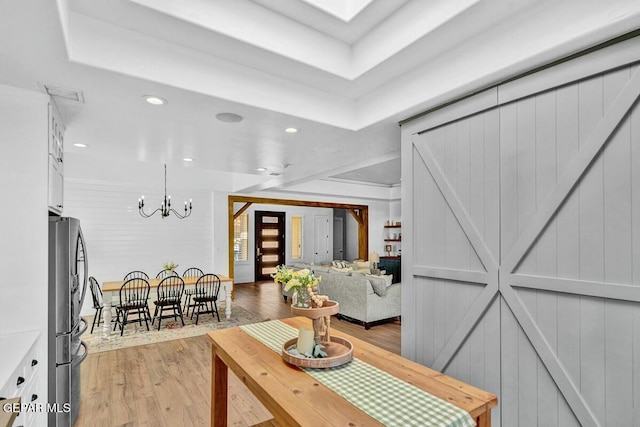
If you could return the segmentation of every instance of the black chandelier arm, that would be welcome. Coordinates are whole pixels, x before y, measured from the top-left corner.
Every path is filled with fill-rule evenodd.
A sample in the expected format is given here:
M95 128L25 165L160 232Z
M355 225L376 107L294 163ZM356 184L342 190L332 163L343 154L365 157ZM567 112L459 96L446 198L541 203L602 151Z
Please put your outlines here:
M162 209L161 208L157 208L157 209L150 213L146 213L141 205L140 207L139 205L139 212L141 216L145 218L149 218L155 214L156 212L161 211L162 213Z
M150 213L146 213L144 210L144 198L140 198L142 199L139 199L139 212L142 217L147 218L153 216L156 212L161 211L162 213L163 208L158 208Z
M172 208L167 211L167 215L170 213L168 212L173 212L173 213L177 218L182 219L186 218L190 216L192 212L191 209L187 209L186 205L185 207L185 211L184 215L181 214Z

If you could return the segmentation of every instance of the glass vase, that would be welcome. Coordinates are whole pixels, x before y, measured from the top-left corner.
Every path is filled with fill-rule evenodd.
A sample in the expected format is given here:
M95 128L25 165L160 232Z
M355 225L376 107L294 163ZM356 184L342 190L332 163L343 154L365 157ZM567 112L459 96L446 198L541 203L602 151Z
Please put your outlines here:
M294 307L301 308L309 308L311 299L309 292L309 287L301 287L294 291L293 296L292 303Z

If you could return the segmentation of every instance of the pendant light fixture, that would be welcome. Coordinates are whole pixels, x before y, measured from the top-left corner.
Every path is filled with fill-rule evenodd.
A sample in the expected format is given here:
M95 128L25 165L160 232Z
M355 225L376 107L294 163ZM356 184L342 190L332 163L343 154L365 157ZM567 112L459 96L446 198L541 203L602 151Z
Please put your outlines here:
M191 215L192 211L192 200L190 199L188 203L185 200L184 205L184 214L181 214L175 210L171 206L171 195L167 196L167 179L166 164L164 164L165 181L164 192L164 200L159 208L150 213L146 213L144 210L144 194L138 200L139 212L142 217L147 218L153 216L156 212L160 212L162 218L168 217L172 212L177 218L182 219L186 218Z

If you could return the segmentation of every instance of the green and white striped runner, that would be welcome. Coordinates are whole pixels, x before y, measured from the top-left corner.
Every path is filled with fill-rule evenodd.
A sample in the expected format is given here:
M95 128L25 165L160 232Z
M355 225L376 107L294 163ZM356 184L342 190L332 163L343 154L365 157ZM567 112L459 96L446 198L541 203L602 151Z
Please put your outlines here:
M475 427L475 422L467 412L373 366L355 358L341 366L328 369L303 368L304 371L347 400L359 409L386 426L463 427ZM277 320L240 326L240 328L280 355L285 342L298 336L298 330Z

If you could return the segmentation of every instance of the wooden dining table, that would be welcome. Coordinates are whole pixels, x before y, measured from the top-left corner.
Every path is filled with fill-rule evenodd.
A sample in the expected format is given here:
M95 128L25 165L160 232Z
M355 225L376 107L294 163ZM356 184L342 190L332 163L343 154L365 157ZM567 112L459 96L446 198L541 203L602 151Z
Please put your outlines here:
M111 309L114 301L118 301L120 289L125 281L123 280L107 281L102 283L103 301L103 318L104 322L103 329L103 334L110 335L113 331L111 328ZM217 274L221 282L221 289L225 304L225 313L226 319L230 319L231 313L231 298L233 286L233 279L223 275ZM188 276L183 278L185 285L185 289L194 289L199 276ZM156 292L161 279L148 279L152 293Z
M301 369L285 362L280 354L254 337L248 327L267 329L266 335L280 335L263 323L212 331L207 334L212 346L212 381L211 426L227 426L228 382L228 370L232 371L264 405L280 425L295 426L367 426L384 425L379 416L375 418L357 407L330 387L333 380L325 383ZM353 346L353 358L361 362L392 376L394 381L401 380L402 387L417 388L418 393L425 392L439 402L443 401L453 405L453 410L461 413L471 425L474 421L478 427L489 427L491 423L491 411L497 404L497 397L492 393L485 391L339 331L332 330L331 335L347 339ZM305 317L295 317L281 320L275 327L291 329L284 325L295 328L312 327L312 320ZM431 410L423 406L414 406L416 413L405 413L399 416L435 418L438 414L424 413ZM366 393L371 389L365 387L364 376L348 377L347 382L363 382L355 385ZM335 380L344 380L346 373L329 368ZM378 384L384 397L393 395L397 390L385 389L384 385ZM400 405L405 405L405 400L401 398Z

